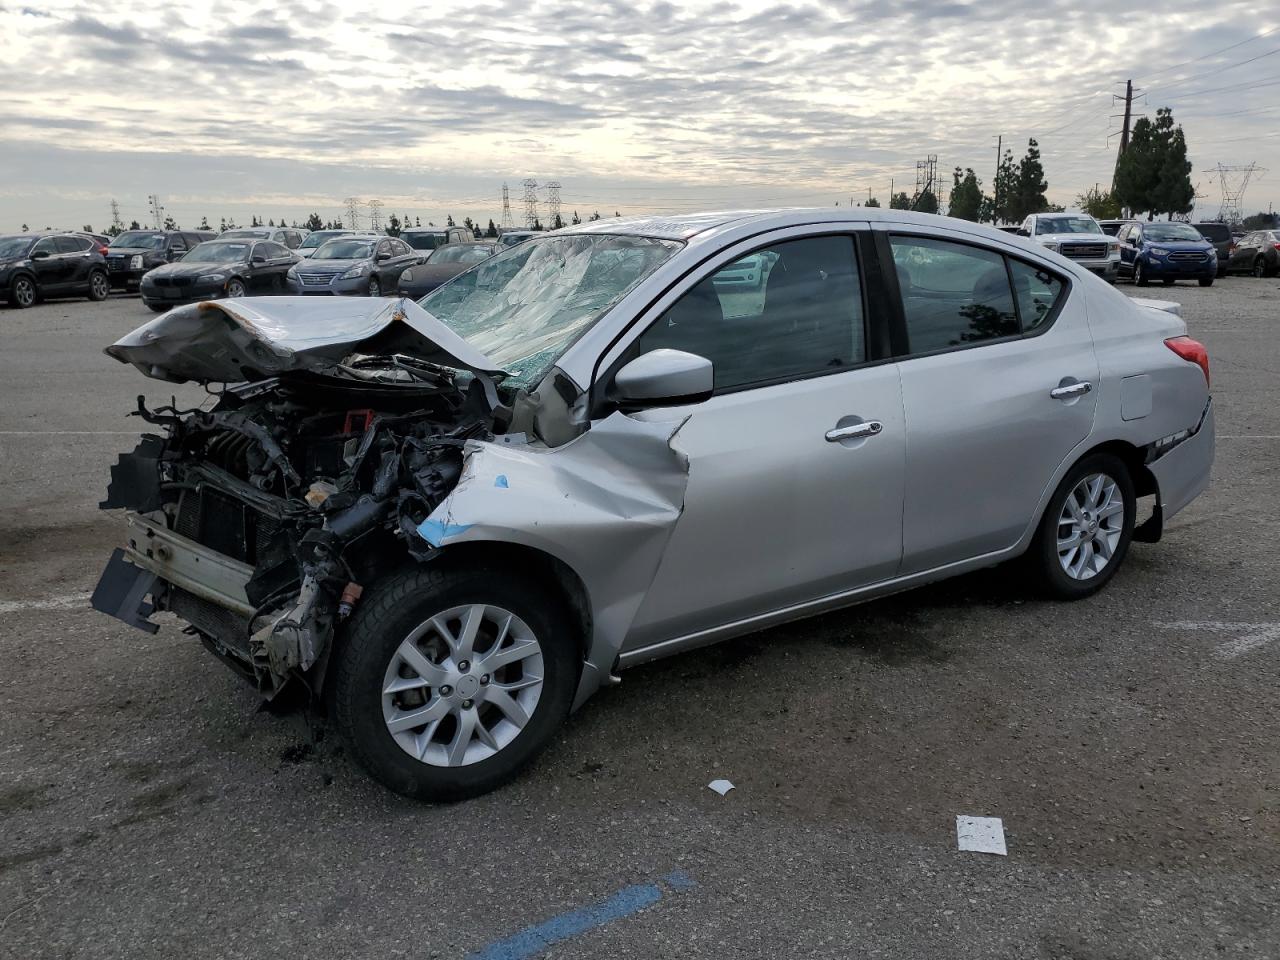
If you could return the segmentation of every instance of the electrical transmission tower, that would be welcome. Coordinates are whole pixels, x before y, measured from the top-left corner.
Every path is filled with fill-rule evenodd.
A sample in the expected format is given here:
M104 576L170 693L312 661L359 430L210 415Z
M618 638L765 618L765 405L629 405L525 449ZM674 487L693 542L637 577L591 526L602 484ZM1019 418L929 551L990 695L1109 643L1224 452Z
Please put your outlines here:
M526 227L532 230L538 221L538 201L536 192L537 180L530 178L523 180L524 193L523 198L524 202Z
M369 201L368 205L369 209L370 229L373 232L378 232L381 228L381 213L382 201L378 199L374 199Z
M514 225L510 205L508 185L504 182L502 189L502 209L501 224L503 231L513 229Z
M937 174L937 155L929 155L923 160L917 161L916 168L916 186L911 208L916 209L921 197L927 192L932 194L936 200L940 201Z
M562 184L558 181L551 181L546 184L547 193L548 227L554 229L564 224L560 218L561 203L560 192Z
M148 199L154 222L155 229L159 230L163 228L163 222L164 208L158 195L151 194Z
M111 224L112 230L117 234L123 230L123 224L120 217L119 210L119 203L113 198L110 202L112 219Z
M348 197L345 201L347 212L347 217L346 228L353 230L358 229L359 210L360 202L358 197Z
M1219 163L1216 169L1220 182L1222 199L1218 217L1223 222L1237 224L1243 220L1242 200L1244 192L1254 175L1265 172L1254 164L1229 166Z

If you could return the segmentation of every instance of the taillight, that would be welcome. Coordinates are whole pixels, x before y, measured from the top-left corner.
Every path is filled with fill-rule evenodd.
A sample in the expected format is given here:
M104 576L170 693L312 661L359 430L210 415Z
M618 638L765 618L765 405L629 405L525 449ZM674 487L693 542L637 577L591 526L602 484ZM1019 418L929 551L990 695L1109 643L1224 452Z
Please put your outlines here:
M1210 383L1209 357L1205 346L1199 342L1187 336L1165 339L1165 344L1175 353L1184 360L1196 364L1201 368L1206 380L1206 385Z
M97 252L101 255L106 256L108 251L108 247L102 244L98 244L97 248Z
M1280 250L1280 242L1273 243L1273 247L1278 250Z

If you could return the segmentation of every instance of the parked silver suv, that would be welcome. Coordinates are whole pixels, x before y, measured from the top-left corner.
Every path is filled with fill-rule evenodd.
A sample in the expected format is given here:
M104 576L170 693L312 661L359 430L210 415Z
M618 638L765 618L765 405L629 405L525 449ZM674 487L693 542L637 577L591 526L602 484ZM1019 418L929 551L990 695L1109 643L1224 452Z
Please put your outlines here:
M1208 484L1215 440L1207 354L1187 333L1174 304L1129 300L1075 263L978 224L894 210L827 209L610 220L575 227L507 249L415 301L222 300L172 311L117 341L107 353L155 378L220 384L210 409L139 411L157 429L115 467L104 508L128 508L126 545L114 553L93 596L94 606L154 633L152 610L172 610L219 657L274 701L324 705L359 762L392 790L428 799L475 795L509 779L549 742L566 715L627 666L1016 558L1051 597L1081 599L1113 577L1133 539L1149 541Z
M1121 260L1120 245L1114 237L1106 234L1100 224L1090 215L1078 213L1044 213L1027 216L1017 233L1075 262L1112 283L1117 279Z

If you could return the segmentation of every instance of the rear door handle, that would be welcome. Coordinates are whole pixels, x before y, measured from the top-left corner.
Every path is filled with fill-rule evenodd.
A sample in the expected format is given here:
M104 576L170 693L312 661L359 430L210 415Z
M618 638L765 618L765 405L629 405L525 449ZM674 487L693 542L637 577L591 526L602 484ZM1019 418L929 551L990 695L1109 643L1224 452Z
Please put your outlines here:
M841 427L834 428L825 432L825 439L829 442L839 442L843 440L853 439L878 435L883 429L883 424L879 421L872 420Z
M1055 399L1069 399L1087 394L1092 388L1091 382L1086 381L1082 381L1071 384L1060 386L1050 391L1050 396Z

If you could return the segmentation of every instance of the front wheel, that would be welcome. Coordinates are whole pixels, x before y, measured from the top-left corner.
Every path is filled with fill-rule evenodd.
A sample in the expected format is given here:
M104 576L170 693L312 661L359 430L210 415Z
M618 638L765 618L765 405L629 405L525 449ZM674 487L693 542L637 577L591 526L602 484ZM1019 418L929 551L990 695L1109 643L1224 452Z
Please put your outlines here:
M146 305L151 312L162 313L166 312L169 308L168 306L162 303L147 303Z
M1213 285L1215 278L1211 277L1205 278L1199 278L1198 282L1200 287L1209 287Z
M1145 269L1141 261L1136 261L1133 270L1133 280L1136 286L1149 286L1149 281Z
M246 293L246 289L243 282L238 279L230 279L226 285L226 294L228 298L239 298L244 297Z
M335 651L336 666L331 693L335 720L355 759L377 780L395 792L420 799L453 801L487 792L510 780L546 746L568 713L579 672L579 647L569 615L544 586L484 566L449 568L445 562L400 573L368 593Z
M18 309L25 309L33 306L37 298L37 289L35 283L30 277L20 276L11 283L9 302L12 306Z
M1110 579L1123 561L1132 537L1136 511L1136 497L1131 477L1124 462L1110 454L1096 454L1085 458L1068 472L1050 500L1028 554L1031 570L1047 594L1058 599L1075 600L1099 591Z
M1261 257L1257 257L1254 263L1252 273L1255 278L1264 278L1266 275L1266 261Z
M371 297L377 297L381 296L381 288L379 279L376 277L370 277L368 287L367 295Z

